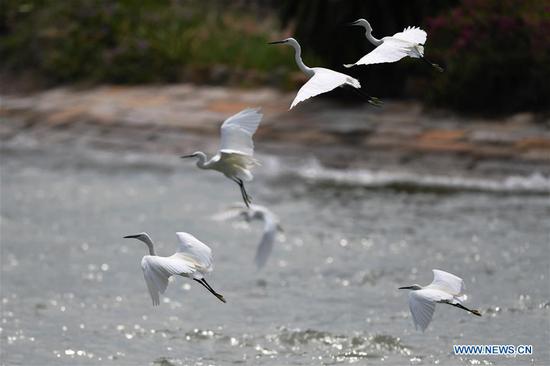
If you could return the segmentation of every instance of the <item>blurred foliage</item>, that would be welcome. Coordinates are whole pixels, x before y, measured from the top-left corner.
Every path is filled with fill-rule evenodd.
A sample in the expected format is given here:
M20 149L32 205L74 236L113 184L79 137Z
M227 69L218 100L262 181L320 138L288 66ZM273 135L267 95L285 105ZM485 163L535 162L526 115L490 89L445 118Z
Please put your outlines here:
M305 52L315 52L325 61L326 65L336 70L347 73L364 81L364 86L369 94L379 97L406 97L414 93L419 82L410 78L411 75L426 77L435 77L433 70L417 60L405 59L397 63L363 66L346 69L341 66L346 63L353 63L375 48L369 43L362 28L347 26L347 24L359 18L368 19L373 28L373 35L378 38L392 35L410 25L420 26L426 28L426 19L457 4L459 0L440 0L436 1L418 0L302 0L284 0L280 9L280 17L283 25L293 28L295 36L301 43ZM428 35L427 57L429 57L431 41Z
M429 20L428 29L431 36L430 53L446 62L446 71L436 82L433 89L427 94L428 99L437 104L467 111L481 111L503 113L524 110L541 110L550 108L550 2L546 0L517 1L513 0L464 0L459 6Z
M333 68L359 78L369 94L380 97L417 97L439 106L451 107L463 111L482 113L506 113L527 110L549 110L550 103L550 2L546 0L517 1L513 0L441 0L437 1L417 0L345 0L285 0L280 12L282 23L295 28L295 34L304 46L305 52L311 50L319 55ZM365 38L363 30L344 25L359 18L367 18L373 27L373 35L379 38L392 35L409 25L418 26L428 31L425 56L445 67L445 73L438 73L419 60L406 58L396 63L372 65L343 70L342 63L354 62L374 48Z
M420 0L236 0L2 0L3 21L0 27L0 71L17 75L33 75L51 84L74 82L140 83L190 81L201 83L248 85L268 84L286 88L297 81L298 72L290 48L281 46L266 46L267 41L284 38L274 14L278 14L285 32L301 41L306 65L331 67L359 78L369 95L385 98L417 97L437 105L475 112L512 112L521 110L546 109L550 106L550 0L440 0L436 1ZM399 62L344 69L341 64L354 62L373 49L361 29L344 25L361 17L368 19L373 27L373 34L379 38L391 35L410 25L419 26L428 31L425 57L444 66L447 71L439 73L419 60L406 58ZM331 95L350 96L345 93L331 93Z
M70 1L48 0L3 0L4 20L1 29L0 52L2 56L1 66L4 71L24 73L32 72L50 83L82 81L124 83L169 82L188 80L200 82L230 82L232 77L240 84L247 82L246 77L258 78L250 82L269 82L267 70L279 70L278 75L283 75L295 67L282 48L265 46L272 36L267 30L277 26L266 27L268 21L261 24L253 17L237 10L225 8L220 1L166 0L78 0Z

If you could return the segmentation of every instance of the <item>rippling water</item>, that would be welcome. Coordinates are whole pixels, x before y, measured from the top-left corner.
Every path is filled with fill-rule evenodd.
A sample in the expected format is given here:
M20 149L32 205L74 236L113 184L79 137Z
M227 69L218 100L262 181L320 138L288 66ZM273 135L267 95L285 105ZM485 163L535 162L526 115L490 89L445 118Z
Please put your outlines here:
M226 364L311 365L350 363L377 365L429 364L450 365L490 364L501 365L550 364L550 270L550 187L543 176L497 180L416 176L406 173L343 172L327 170L316 164L291 165L268 156L249 189L256 203L267 205L281 217L285 231L264 271L256 271L253 260L262 225L213 221L212 216L240 197L237 187L213 172L203 172L174 158L105 153L53 150L46 152L5 152L2 163L1 211L2 267L2 362L11 365L222 365ZM224 305L193 282L182 278L172 282L159 307L152 307L139 264L146 247L137 241L123 240L122 236L142 231L150 232L161 256L174 253L176 231L189 231L212 246L216 267L208 282L229 301ZM470 305L483 311L481 319L448 306L438 305L432 324L425 333L415 332L408 309L406 293L398 291L397 286L431 282L431 268L442 268L465 278ZM533 357L460 357L452 355L453 344L510 344L534 344Z

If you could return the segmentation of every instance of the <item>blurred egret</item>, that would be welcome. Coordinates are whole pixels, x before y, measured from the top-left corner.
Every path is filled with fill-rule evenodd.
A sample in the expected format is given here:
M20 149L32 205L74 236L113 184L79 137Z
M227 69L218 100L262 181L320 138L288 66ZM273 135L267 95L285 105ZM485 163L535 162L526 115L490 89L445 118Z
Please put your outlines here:
M287 44L294 48L295 52L295 60L298 66L310 79L301 87L291 105L290 110L299 103L310 98L333 90L338 87L349 86L359 91L361 87L360 82L356 79L348 75L328 69L319 67L310 68L303 63L301 56L301 48L298 42L293 38L288 38L280 41L270 42L268 44ZM376 98L367 96L368 102L374 105L379 105L380 101Z
M264 267L272 251L278 231L282 232L283 230L280 224L279 217L266 207L259 205L251 204L249 208L248 208L241 204L234 204L231 209L215 217L217 219L221 219L226 220L235 217L242 217L248 222L255 220L263 221L264 224L262 237L258 246L255 257L255 262L259 270Z
M408 289L412 290L409 294L409 306L413 319L414 324L416 329L420 328L423 332L431 321L435 308L435 303L442 303L451 305L469 312L480 317L481 313L477 310L468 309L461 303L466 300L467 296L462 293L465 287L462 279L450 273L441 270L433 269L434 278L432 283L424 287L416 284L411 286L400 287L399 289Z
M220 172L239 185L244 202L248 207L252 200L245 190L244 183L252 180L253 176L250 170L254 165L259 165L258 161L253 158L254 148L252 137L258 127L263 116L260 112L260 108L246 109L230 117L224 121L221 127L221 140L219 152L209 160L205 153L198 151L189 155L181 156L181 158L187 158L198 157L197 166L201 169L212 169Z
M165 292L168 285L169 276L176 275L191 278L202 285L222 302L226 302L223 296L214 291L206 281L203 276L212 271L212 256L211 249L192 235L184 232L176 232L179 244L177 252L171 256L167 257L157 256L155 252L153 242L147 233L143 232L138 234L125 236L124 238L134 238L146 243L150 253L142 258L141 265L146 283L154 306L159 305L159 295Z
M344 66L349 68L353 66L393 62L395 62L407 56L414 58L420 58L441 72L444 70L438 65L427 60L424 56L424 46L427 36L425 31L417 27L406 27L403 31L390 36L384 37L380 40L372 36L372 28L369 22L364 19L358 19L349 25L363 26L366 30L366 37L376 48L372 51L353 64L345 64Z

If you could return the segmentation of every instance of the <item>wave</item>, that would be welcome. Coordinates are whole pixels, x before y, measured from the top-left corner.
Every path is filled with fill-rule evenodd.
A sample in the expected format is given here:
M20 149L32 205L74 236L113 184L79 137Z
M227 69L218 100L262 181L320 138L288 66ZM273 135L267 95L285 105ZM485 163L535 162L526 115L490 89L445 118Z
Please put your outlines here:
M406 190L478 191L521 193L550 193L550 177L537 172L524 176L515 175L502 177L473 177L454 175L446 175L428 174L405 171L358 169L335 169L322 166L315 158L306 162L287 164L272 158L268 160L267 165L272 174L285 174L316 183L330 183L339 185L358 186L370 188L392 188Z

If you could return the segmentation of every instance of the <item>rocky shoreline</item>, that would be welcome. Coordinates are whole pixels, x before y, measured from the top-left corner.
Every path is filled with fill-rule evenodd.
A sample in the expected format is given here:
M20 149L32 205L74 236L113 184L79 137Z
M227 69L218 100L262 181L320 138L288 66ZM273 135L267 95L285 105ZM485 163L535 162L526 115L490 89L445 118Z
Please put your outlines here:
M221 87L199 86L185 84L169 86L106 86L87 89L59 88L24 94L2 94L0 136L2 144L17 145L18 138L30 138L44 146L55 144L73 145L77 144L98 149L180 154L200 148L214 151L218 143L218 130L221 120L246 107L262 106L265 117L255 139L258 151L262 153L290 156L304 155L317 157L325 166L336 168L398 169L437 174L470 174L483 176L528 175L536 173L550 175L550 119L529 113L522 113L498 120L461 117L445 111L426 111L419 103L386 101L383 107L344 105L320 98L288 111L293 95L270 89L244 90Z

